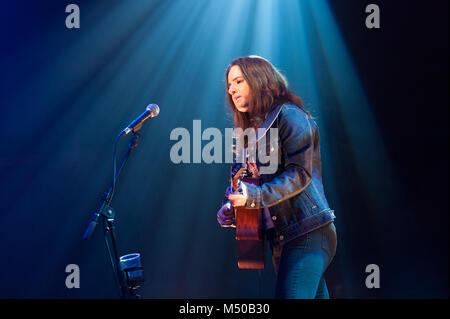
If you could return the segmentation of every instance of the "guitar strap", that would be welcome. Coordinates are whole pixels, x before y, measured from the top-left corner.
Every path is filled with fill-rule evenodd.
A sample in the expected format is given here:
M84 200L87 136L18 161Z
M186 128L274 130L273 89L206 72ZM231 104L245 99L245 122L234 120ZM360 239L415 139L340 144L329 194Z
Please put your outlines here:
M256 146L259 140L260 140L264 137L275 121L281 111L282 105L278 105L278 106L274 108L271 112L269 112L266 118L259 128L255 132L255 134L248 136L249 140L248 141L248 145ZM236 139L235 149L236 157L236 162L240 163L244 163L243 157L248 157L248 152L244 151L243 145L240 145L241 139ZM251 161L254 162L254 160Z
M278 117L278 116L281 111L282 105L279 105L269 113L263 124L259 127L264 129L264 133L259 136L258 135L259 130L258 130L255 143L257 143L267 132L271 127L275 121ZM273 228L274 226L269 210L266 206L263 210L264 219L264 226L266 230L269 229Z
M257 131L255 136L256 140L252 141L255 143L261 139L267 132L273 124L281 111L282 105L279 105L271 111L268 115L265 120L262 124ZM264 129L263 133L259 137L258 135L260 131L260 129ZM249 143L251 142L250 140Z

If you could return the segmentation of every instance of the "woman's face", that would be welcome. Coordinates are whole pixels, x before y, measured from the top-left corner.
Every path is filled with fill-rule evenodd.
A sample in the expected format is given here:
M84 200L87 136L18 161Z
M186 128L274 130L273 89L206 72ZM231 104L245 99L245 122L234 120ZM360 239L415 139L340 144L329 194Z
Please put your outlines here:
M239 66L234 64L230 69L228 75L228 92L231 96L235 106L239 112L247 112L250 99L250 88L243 75Z

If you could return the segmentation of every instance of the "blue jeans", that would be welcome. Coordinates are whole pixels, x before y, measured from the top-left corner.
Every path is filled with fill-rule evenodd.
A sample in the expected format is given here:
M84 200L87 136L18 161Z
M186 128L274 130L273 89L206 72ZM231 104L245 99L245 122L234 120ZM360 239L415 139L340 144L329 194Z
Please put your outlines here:
M335 225L332 223L290 241L281 247L272 244L273 259L275 271L277 275L275 298L298 299L328 299L329 297L327 286L323 275L334 256L336 251L337 239Z

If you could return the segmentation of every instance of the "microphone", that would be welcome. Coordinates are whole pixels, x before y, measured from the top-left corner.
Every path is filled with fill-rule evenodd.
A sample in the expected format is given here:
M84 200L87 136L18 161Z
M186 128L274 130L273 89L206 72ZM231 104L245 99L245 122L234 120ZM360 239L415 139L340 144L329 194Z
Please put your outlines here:
M154 104L149 104L144 112L127 127L120 133L119 138L123 137L131 132L135 132L139 131L142 125L148 118L152 118L158 116L160 110L158 105Z

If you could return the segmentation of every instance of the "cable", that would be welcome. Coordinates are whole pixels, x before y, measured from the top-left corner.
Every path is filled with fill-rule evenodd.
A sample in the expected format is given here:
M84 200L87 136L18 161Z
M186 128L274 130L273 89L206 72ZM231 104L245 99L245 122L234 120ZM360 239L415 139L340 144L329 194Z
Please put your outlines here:
M113 178L112 187L109 198L108 197L107 201L109 204L112 200L114 194L116 181L117 177L116 169L117 155L117 145L120 138L120 135L118 135L115 142L114 146L113 157Z
M116 181L122 170L125 164L128 159L131 152L134 147L134 144L139 135L135 134L135 135L129 145L127 153L125 154L121 164L118 171L117 172L116 166L117 168L117 145L120 138L120 135L117 136L114 146L113 159L113 180L112 184L109 198L107 200L108 205L112 200L114 194Z

